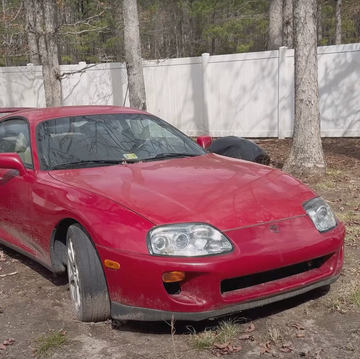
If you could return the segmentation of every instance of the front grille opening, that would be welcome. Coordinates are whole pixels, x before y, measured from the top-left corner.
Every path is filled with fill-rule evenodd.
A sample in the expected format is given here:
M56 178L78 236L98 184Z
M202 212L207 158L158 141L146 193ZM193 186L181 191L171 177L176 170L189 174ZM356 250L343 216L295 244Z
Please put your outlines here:
M223 280L221 283L221 294L232 291L246 288L278 280L289 277L316 269L320 268L332 255L328 255L321 257L315 259L297 264L268 271L240 277Z
M169 283L163 282L165 290L166 290L168 294L173 295L180 294L181 292L180 282L175 282Z

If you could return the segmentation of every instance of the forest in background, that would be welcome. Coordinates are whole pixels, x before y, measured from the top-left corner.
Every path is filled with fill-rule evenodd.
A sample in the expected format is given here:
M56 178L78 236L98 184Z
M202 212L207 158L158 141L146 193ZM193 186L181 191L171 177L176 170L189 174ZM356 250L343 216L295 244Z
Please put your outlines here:
M142 55L143 59L157 59L198 56L206 51L213 55L268 50L269 0L138 0ZM73 64L84 60L88 63L109 62L123 62L125 57L121 0L57 0L58 16L57 40L59 47L60 64ZM27 31L31 31L26 25L25 9L21 0L2 0L0 31L0 66L15 66L26 65L30 60ZM342 0L342 43L360 42L360 0ZM319 1L321 8L321 38L318 46L335 44L335 0Z

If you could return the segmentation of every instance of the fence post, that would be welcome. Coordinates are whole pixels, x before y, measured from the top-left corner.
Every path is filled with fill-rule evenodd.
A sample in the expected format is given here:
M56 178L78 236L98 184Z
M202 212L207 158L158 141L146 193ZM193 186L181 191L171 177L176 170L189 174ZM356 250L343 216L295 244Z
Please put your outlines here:
M209 78L208 69L208 63L210 58L210 54L208 53L203 53L202 56L202 76L203 98L203 120L204 132L209 133L209 127L208 106L208 94L209 88L208 81L209 83L208 76Z
M277 112L278 116L277 121L278 119L278 139L285 139L285 124L284 107L287 101L286 94L287 77L286 64L286 55L287 47L279 47L278 74L278 110Z

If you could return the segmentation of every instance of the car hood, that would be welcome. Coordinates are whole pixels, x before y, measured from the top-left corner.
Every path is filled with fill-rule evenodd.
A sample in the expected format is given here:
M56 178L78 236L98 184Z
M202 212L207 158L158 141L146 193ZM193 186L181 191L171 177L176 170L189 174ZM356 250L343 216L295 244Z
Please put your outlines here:
M221 230L226 230L259 224L294 217L305 214L302 203L316 194L297 180L279 170L253 163L212 154L202 156L102 167L53 171L48 172L53 178L64 183L90 191L116 202L132 210L157 225L169 223L190 222L200 222L209 223Z

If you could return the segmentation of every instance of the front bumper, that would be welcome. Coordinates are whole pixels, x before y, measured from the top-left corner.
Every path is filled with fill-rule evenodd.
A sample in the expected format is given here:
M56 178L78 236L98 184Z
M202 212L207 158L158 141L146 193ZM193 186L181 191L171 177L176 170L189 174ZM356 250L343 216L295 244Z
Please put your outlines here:
M234 244L234 252L225 255L193 258L181 258L159 257L122 251L100 246L96 246L102 262L107 259L120 263L120 270L104 268L112 307L112 317L120 319L145 320L153 320L170 319L172 315L179 320L200 320L212 317L216 317L260 306L297 295L334 282L339 276L343 263L343 250L345 230L341 222L335 230L321 234L316 231L310 219L304 216L280 222L281 234L271 234L267 224L225 232ZM180 285L179 292L170 292L161 279L164 272L183 271L187 275ZM310 269L303 269L309 262L313 263Z
M243 303L221 309L202 312L175 312L128 306L115 302L111 302L111 317L114 319L125 320L148 321L153 321L172 320L173 317L174 320L195 321L199 321L207 319L211 319L259 307L287 299L303 294L315 289L329 285L333 283L338 279L339 275L336 276L299 289L270 297Z

